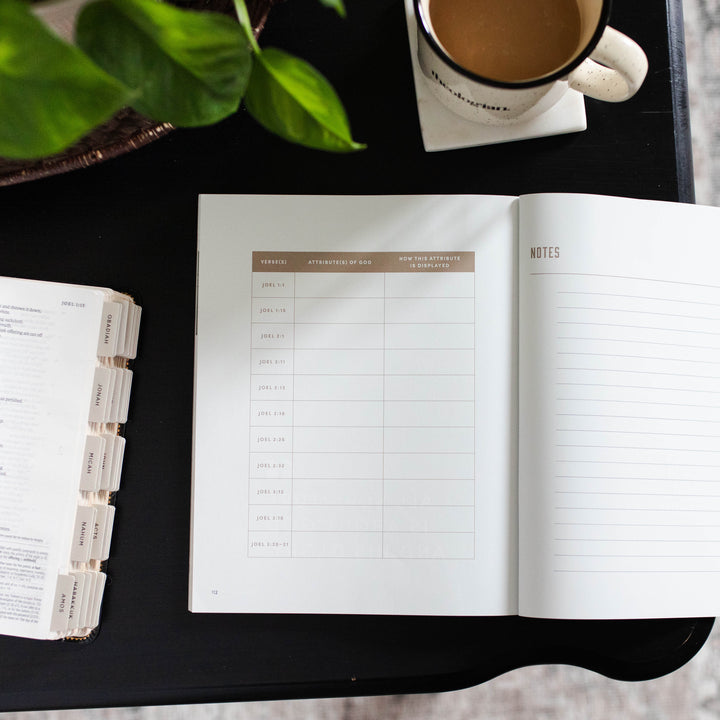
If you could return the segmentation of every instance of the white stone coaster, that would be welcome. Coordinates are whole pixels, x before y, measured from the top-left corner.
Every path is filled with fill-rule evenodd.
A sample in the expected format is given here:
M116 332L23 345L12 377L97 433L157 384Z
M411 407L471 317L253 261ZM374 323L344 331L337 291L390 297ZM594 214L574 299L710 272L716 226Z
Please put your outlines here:
M436 99L430 90L417 60L417 46L416 23L411 0L405 0L405 7L420 125L425 150L429 152L493 144L584 131L587 127L584 100L584 95L574 90L568 90L554 106L544 113L528 121L505 126L492 126L471 122L455 114Z

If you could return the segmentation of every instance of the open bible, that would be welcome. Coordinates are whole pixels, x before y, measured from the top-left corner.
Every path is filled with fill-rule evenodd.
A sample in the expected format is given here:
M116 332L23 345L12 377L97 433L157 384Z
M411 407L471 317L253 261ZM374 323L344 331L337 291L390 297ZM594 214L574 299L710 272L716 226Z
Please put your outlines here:
M127 418L132 376L127 362L136 356L140 309L129 296L104 289L2 277L0 281L0 633L42 639L88 636L98 624L106 577L102 566L108 555L114 517L113 495L119 486L125 441L118 431Z
M271 612L460 615L516 614L552 618L627 618L715 615L720 607L720 250L717 235L720 209L587 195L538 194L517 198L467 195L351 197L209 196L200 197L190 609L195 612Z

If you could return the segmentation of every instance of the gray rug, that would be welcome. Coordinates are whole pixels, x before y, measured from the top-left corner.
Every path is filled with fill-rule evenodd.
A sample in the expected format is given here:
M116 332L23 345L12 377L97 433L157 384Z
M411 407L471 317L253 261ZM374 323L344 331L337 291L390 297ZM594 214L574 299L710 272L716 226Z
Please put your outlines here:
M716 0L683 0L686 32L686 50L687 54L696 192L697 204L720 205L720 124L718 120L720 116L720 2Z

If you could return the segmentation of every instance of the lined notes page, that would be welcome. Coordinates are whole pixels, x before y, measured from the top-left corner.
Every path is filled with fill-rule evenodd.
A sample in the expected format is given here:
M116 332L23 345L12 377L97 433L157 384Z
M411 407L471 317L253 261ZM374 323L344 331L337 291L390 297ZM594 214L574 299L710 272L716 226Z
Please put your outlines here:
M720 595L720 273L720 213L717 209L588 196L530 196L521 200L520 282L520 613L528 615L601 618L715 615Z
M516 199L461 196L341 197L202 196L200 205L199 266L191 580L191 610L199 612L308 612L442 614L511 614L517 611L517 513L515 426L515 357Z

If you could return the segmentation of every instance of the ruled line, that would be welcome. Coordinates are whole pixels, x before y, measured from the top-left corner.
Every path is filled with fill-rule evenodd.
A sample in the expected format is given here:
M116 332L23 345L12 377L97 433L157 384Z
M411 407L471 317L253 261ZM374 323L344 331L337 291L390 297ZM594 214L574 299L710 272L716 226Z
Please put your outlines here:
M604 491L587 491L565 490L555 490L554 493L560 495L599 495L622 496L647 497L653 496L658 497L668 497L697 498L715 498L720 499L720 493L716 494L675 493L649 492Z
M625 542L629 543L638 542L665 543L705 543L720 544L720 538L716 540L710 539L670 539L648 538L565 538L555 537L553 541L562 542L604 542Z
M713 350L715 351L720 350L720 346L693 345L682 343L675 343L633 339L600 337L573 336L557 335L555 339L560 340L587 341L610 342L631 343L635 344L654 345L662 347L676 347L690 349Z
M698 301L675 299L670 299L666 297L661 297L634 295L627 294L598 292L578 291L556 291L560 295L583 295L592 296L615 297L629 299L649 300L653 301L670 302L685 304L690 304L714 307L720 307L720 303L711 303Z
M662 421L683 422L720 423L720 419L716 420L681 417L664 417L648 416L626 415L603 414L589 413L555 413L556 416L571 417L603 418L612 419L652 420Z
M712 464L678 463L641 461L615 460L570 459L559 459L555 462L562 464L600 465L619 465L642 466L656 466L660 467L664 466L680 468L713 469L720 468L720 465ZM654 448L644 448L644 450L651 450Z
M626 446L608 445L602 444L598 445L590 444L556 444L555 447L564 448L602 449L633 450L652 451L657 450L673 452L710 453L720 453L720 449L675 448L639 446Z
M667 433L644 431L616 430L594 429L564 428L556 428L556 432L574 432L597 433L616 434L637 435L660 436L680 437L701 438L720 438L720 435L714 434L705 434L671 433Z
M633 569L629 570L615 569L574 569L554 568L553 572L572 573L606 573L629 574L645 573L654 574L660 573L664 574L671 573L681 573L685 574L700 573L716 573L720 572L720 568L712 570L708 569L674 569L664 568L655 570L649 569Z
M709 528L718 529L718 524L700 524L668 523L632 523L610 522L558 522L552 523L557 526L603 527L633 527L656 528L686 528L684 529Z
M658 279L656 278L647 278L636 276L610 275L595 273L550 272L541 272L538 271L529 273L532 276L561 276L559 275L578 277L589 277L638 281L693 287L700 287L716 289L720 289L720 285L694 283L683 281Z
M669 362L682 362L706 364L720 364L720 360L706 360L679 358L652 356L621 354L590 352L581 352L559 351L556 355L602 357L626 359L634 359Z
M709 480L695 480L688 478L645 477L608 476L565 475L556 475L554 479L584 480L582 481L593 480L619 480L627 482L643 481L652 482L669 482L678 483L693 482L716 483L720 482L720 478Z
M674 555L642 554L606 554L584 553L554 553L554 557L561 558L592 558L615 559L623 558L632 559L661 559L665 560L672 559L719 559L720 555L696 555L698 554Z
M656 406L659 405L675 407L681 407L700 408L718 410L720 406L716 405L709 405L685 403L663 402L642 400L628 400L597 398L589 398L555 397L556 401L578 402L611 403L617 403Z
M598 368L578 367L557 367L556 369L562 371L583 371L604 372L621 373L628 374L657 375L698 379L720 380L720 376L715 376L699 375L687 373L680 373L625 369L619 369L603 367Z
M630 309L626 308L614 308L583 306L555 306L559 310L577 310L588 311L609 312L626 313L642 315L647 315L663 317L671 317L676 318L709 321L720 321L720 317L713 317L689 315Z
M643 325L633 325L613 323L584 322L578 321L564 321L558 320L555 324L562 325L575 325L584 326L607 327L613 327L631 329L649 330L667 332L679 332L691 334L720 336L720 332L693 330L682 328L659 327Z
M637 507L593 506L587 507L583 506L554 506L555 510L601 511L624 512L637 512L664 513L668 512L675 513L714 513L720 513L720 509L714 509L668 508Z

